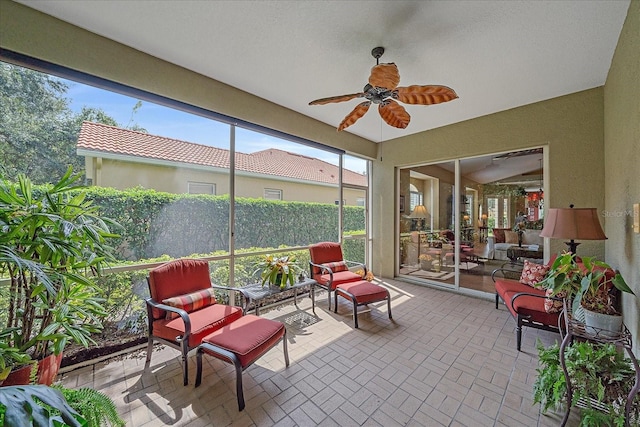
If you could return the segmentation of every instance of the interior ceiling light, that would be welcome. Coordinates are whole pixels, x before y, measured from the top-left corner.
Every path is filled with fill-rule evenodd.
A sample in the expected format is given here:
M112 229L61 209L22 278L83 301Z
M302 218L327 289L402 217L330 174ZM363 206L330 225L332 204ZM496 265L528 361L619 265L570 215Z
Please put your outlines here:
M368 84L364 88L362 92L324 98L311 101L308 105L320 105L348 101L355 98L364 98L368 100L361 103L343 119L336 130L341 131L354 123L367 112L372 102L377 104L380 115L387 124L394 127L403 129L407 127L410 121L410 115L397 101L407 104L429 105L447 102L459 98L454 90L446 86L432 85L414 85L406 87L398 87L400 79L398 68L394 63L379 63L379 59L384 52L384 47L375 47L371 53L376 60L376 65L372 68Z

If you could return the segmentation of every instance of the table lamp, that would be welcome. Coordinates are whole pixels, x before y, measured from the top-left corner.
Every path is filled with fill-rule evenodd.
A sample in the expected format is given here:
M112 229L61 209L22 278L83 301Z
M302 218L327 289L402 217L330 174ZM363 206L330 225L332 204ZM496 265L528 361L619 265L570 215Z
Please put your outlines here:
M416 205L414 209L410 215L409 214L409 218L415 219L419 219L420 220L419 224L420 224L418 231L422 231L424 220L425 219L429 217L429 215L425 206L423 205Z
M584 240L603 240L607 239L603 231L599 221L596 208L575 208L572 203L569 208L550 208L544 219L544 226L540 234L541 237L570 239L570 242L564 242L568 245L570 253L575 254L577 247L580 243L574 241L575 239Z

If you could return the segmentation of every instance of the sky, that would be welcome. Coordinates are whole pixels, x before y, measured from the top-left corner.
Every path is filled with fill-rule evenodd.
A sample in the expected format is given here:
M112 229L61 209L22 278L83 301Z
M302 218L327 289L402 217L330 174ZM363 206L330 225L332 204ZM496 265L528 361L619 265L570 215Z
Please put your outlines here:
M70 102L69 106L73 112L80 112L83 106L102 109L107 115L113 118L123 127L137 125L147 130L148 133L195 143L229 149L229 126L212 120L142 100L142 106L133 114L133 109L138 99L71 81L65 80L69 88L66 95ZM236 128L236 151L250 153L270 148L275 148L320 159L329 163L338 165L338 155L255 132ZM366 170L365 161L349 156L344 156L345 168L360 173Z

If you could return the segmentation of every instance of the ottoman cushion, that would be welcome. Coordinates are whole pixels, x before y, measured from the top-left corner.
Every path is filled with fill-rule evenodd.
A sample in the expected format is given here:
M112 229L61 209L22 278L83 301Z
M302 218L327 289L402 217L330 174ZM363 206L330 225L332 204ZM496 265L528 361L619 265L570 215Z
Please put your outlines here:
M203 342L211 344L229 351L237 355L242 367L245 368L258 358L274 345L285 334L285 327L283 323L249 314L244 316L230 324L223 327L203 338ZM207 354L223 359L218 354L208 351L205 346L204 350Z
M367 281L362 280L360 281L341 284L337 286L337 291L343 290L354 296L358 304L363 304L380 301L386 299L388 294L387 290L380 286Z

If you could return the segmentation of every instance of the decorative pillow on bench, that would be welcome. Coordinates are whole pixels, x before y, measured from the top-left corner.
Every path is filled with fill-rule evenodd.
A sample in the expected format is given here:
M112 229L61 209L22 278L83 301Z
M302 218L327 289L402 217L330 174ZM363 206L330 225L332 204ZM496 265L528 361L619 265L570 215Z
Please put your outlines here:
M536 288L541 288L543 287L538 285L545 277L549 270L549 266L539 264L525 260L524 263L524 267L522 271L521 276L519 281L524 284Z
M172 307L183 309L187 312L191 312L216 303L217 301L213 288L207 288L199 291L174 297L163 300L162 303ZM179 316L175 313L167 311L167 319L173 319Z
M562 311L563 307L563 303L562 301L551 299L553 298L545 298L544 305L546 313L558 313ZM566 291L562 291L557 294L553 296L559 298L566 298ZM547 289L545 295L549 297L553 295L553 289Z

